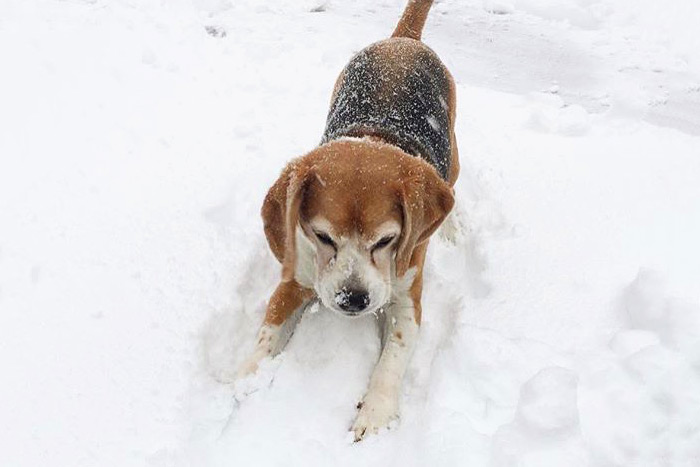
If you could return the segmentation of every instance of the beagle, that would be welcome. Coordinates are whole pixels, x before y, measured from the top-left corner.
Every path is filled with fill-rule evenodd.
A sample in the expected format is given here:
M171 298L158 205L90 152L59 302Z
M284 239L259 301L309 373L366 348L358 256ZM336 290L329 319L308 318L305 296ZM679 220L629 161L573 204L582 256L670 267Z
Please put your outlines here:
M421 317L422 272L429 239L454 206L453 187L460 169L454 132L455 112L455 86L453 78L435 53L419 40L432 0L410 0L391 38L372 44L355 55L342 71L334 87L326 128L320 146L289 163L267 194L261 212L268 244L282 267L282 278L270 299L254 351L238 370L239 379L256 371L261 360L281 352L303 310L311 301L320 300L325 307L352 318L373 313L382 318L382 351L352 428L356 441L389 425L398 415L401 383L416 341Z

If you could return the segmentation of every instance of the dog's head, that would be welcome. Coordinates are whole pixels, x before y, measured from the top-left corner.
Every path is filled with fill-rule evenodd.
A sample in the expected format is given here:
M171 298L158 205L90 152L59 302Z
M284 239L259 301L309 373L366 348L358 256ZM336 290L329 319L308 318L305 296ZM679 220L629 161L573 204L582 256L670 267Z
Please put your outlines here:
M454 205L452 190L430 165L421 159L406 154L393 146L366 140L352 139L329 143L290 163L268 193L262 209L265 232L272 251L283 265L283 280L292 280L300 275L300 257L304 241L310 254L314 256L312 276L313 286L325 306L346 315L354 316L376 310L390 300L393 280L403 277L411 267L411 260L415 247L425 241L437 229Z

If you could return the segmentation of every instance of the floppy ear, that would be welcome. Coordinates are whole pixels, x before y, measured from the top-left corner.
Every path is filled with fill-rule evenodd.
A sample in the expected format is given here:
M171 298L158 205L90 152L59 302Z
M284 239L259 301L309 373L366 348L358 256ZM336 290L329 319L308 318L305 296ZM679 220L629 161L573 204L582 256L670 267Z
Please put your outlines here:
M412 255L415 247L429 238L441 224L451 210L454 204L453 190L444 180L440 178L435 169L420 161L415 161L398 189L398 194L403 216L403 225L396 256L396 277L402 277L409 268Z
M303 162L296 160L287 165L280 176L267 193L261 210L266 238L273 253L282 266L282 281L288 281L293 279L296 265L296 230L299 220L299 213L306 186L308 170Z

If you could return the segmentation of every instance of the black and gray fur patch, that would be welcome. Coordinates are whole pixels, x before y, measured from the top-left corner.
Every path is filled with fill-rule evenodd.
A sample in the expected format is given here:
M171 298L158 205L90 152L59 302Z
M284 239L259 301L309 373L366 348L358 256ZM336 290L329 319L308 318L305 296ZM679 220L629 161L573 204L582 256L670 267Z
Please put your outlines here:
M379 54L376 43L357 53L345 68L342 81L331 106L322 143L342 137L378 136L412 155L421 157L433 165L445 180L449 176L451 145L449 134L449 119L447 106L449 91L449 80L439 58L428 49L402 54L401 47L396 48L394 56L387 60L386 53Z

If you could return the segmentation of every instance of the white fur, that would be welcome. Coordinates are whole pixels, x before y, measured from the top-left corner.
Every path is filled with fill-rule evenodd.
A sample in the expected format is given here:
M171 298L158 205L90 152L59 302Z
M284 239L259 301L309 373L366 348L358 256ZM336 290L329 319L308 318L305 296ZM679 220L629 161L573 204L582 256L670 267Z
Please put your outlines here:
M236 379L239 380L255 373L263 359L275 357L286 345L302 315L303 311L312 300L303 303L286 319L282 325L267 324L263 324L259 330L255 347L252 353L239 367L236 374Z
M236 379L242 379L256 372L260 362L265 358L274 356L279 351L282 332L282 326L264 324L259 330L257 343L253 352L240 366L237 372Z
M415 269L411 268L404 277L396 281L391 303L385 311L386 315L384 322L384 344L381 355L371 378L368 389L362 403L356 419L352 427L356 440L362 439L366 434L375 433L380 429L388 426L393 420L398 418L401 383L417 340L418 331L419 327L415 320L413 301L408 293L415 276Z
M297 259L295 269L295 280L304 287L309 288L313 288L316 281L317 274L316 261L316 255L317 251L316 247L306 236L299 225L296 229Z
M320 299L326 307L342 312L335 301L336 293L342 289L343 285L352 275L356 275L369 292L370 305L366 312L374 311L386 303L390 299L391 285L389 281L385 281L378 270L372 266L369 255L361 253L359 241L355 239L345 240L338 249L335 259L330 262L325 271L317 275L315 287Z
M324 305L328 308L338 312L343 313L336 302L336 296L343 288L351 276L356 276L369 295L369 305L365 312L375 312L389 301L391 294L391 286L390 273L385 278L381 271L373 264L371 247L373 243L390 234L397 235L400 231L400 226L394 221L388 221L378 228L370 244L363 244L357 236L347 238L334 236L332 227L328 221L320 216L311 221L312 228L332 236L336 243L337 249L333 258L326 262L322 259L317 258L313 284L317 294ZM378 257L383 254L387 263L392 262L391 253L391 248L386 248L375 253ZM305 250L304 254L321 256L322 252L316 250ZM303 236L306 241L310 243L300 227L297 231L297 238ZM305 263L310 260L306 257L298 260ZM301 270L299 265L296 270Z
M461 204L455 201L455 205L441 225L437 233L440 239L452 245L464 243L465 239L465 213L461 208Z

